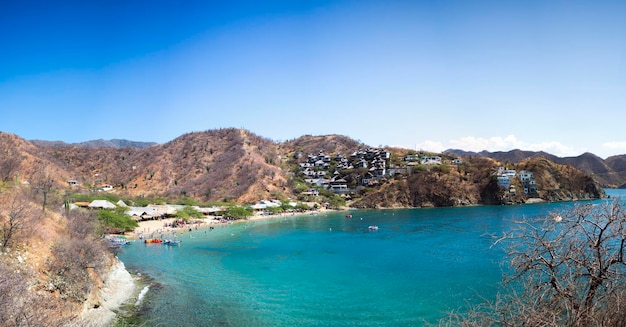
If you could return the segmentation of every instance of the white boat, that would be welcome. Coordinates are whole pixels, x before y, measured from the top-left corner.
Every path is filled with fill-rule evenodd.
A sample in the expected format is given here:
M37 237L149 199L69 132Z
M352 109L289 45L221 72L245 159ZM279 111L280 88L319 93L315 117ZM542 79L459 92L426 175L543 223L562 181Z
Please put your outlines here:
M115 236L111 236L108 238L109 244L109 246L114 247L120 247L125 245L129 243L128 242L125 238Z
M379 229L377 225L371 225L367 228L370 230L377 230Z
M165 240L164 239L163 244L170 245L180 245L181 241L179 240Z

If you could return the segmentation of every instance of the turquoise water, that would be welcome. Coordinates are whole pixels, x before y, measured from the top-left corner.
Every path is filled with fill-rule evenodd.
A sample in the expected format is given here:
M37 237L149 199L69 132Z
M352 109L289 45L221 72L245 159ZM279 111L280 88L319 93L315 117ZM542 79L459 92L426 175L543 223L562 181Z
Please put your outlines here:
M451 208L351 211L353 218L345 218L346 212L281 218L254 222L248 221L210 230L198 230L182 236L183 243L178 247L138 243L129 246L118 255L129 270L150 275L152 286L143 303L141 314L147 325L180 326L416 326L436 322L451 310L458 310L494 297L502 275L503 248L492 245L493 235L512 228L512 219L540 215L572 205L568 203L516 206L490 206ZM369 231L368 225L379 225L379 231ZM607 190L608 194L617 195L619 191Z

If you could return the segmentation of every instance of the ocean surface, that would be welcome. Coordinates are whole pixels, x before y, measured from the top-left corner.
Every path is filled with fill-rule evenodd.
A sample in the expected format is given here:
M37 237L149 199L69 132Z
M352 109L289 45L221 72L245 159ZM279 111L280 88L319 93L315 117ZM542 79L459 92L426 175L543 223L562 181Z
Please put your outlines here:
M184 242L179 246L137 243L128 246L117 255L129 270L148 277L137 315L139 320L149 326L416 326L436 322L452 310L459 311L495 296L502 278L504 250L500 245L492 246L494 236L512 228L514 219L542 215L571 206L574 202L505 206L388 210L361 210L241 222L222 227L186 232L179 238ZM623 190L606 190L610 196L626 196ZM369 230L369 225L377 225L379 230ZM349 212L353 218L344 217Z

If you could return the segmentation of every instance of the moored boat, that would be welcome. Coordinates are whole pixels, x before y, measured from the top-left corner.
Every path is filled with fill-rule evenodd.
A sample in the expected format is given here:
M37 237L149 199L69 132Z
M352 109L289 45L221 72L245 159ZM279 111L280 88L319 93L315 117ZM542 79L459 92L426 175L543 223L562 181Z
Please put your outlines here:
M109 246L113 247L117 247L124 246L129 243L128 242L126 239L118 236L111 236L108 238L109 244Z
M170 245L180 245L181 241L179 240L171 240L167 239L163 241L163 244Z

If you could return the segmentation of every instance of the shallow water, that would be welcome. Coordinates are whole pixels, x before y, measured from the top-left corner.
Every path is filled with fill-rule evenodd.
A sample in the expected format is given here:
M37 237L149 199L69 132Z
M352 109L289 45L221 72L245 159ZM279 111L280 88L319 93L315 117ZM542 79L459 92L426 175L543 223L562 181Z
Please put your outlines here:
M345 212L322 215L300 216L234 224L211 231L207 229L184 233L181 246L135 243L118 254L129 270L148 274L159 287L149 291L143 301L142 319L150 325L177 326L298 326L305 325L328 326L405 326L436 322L451 310L459 310L495 296L502 274L503 248L492 246L492 235L511 229L512 219L541 215L573 204L567 203L516 206L488 206L457 208L351 211L352 219L345 218ZM368 225L378 225L380 230L370 231Z

